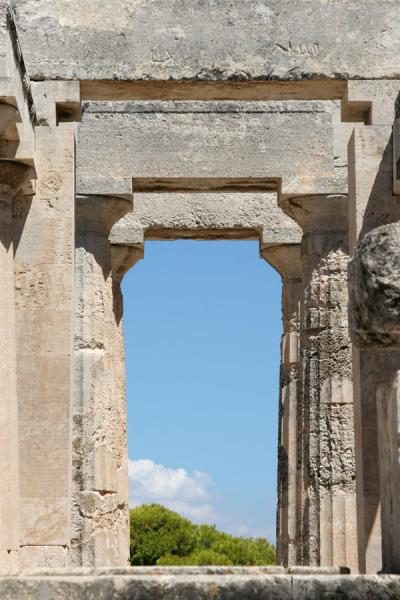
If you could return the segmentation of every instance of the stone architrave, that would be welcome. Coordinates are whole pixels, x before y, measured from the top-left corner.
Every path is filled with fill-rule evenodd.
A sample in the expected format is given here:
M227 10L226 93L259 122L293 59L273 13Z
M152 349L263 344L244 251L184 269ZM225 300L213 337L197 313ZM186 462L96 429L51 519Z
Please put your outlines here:
M303 432L302 462L305 499L300 529L301 547L300 562L304 564L326 566L348 565L353 571L358 571L356 513L353 402L351 344L348 332L348 296L347 279L348 255L347 232L347 195L316 195L291 198L281 202L281 207L298 221L304 232L302 244L304 295L302 304L301 331L302 409L299 415L299 426Z
M118 195L133 181L134 192L241 191L249 192L274 191L286 195L347 192L346 174L336 164L334 158L334 137L332 105L316 102L178 102L135 101L131 102L83 102L82 119L77 132L76 190L78 194L93 194L109 192ZM108 143L106 153L103 146L106 138Z
M367 7L363 0L349 2L327 2L319 0L271 0L259 2L233 2L229 0L202 2L186 2L179 0L150 4L146 1L119 0L117 5L99 0L91 0L90 10L81 10L80 0L14 0L30 70L36 79L51 79L112 80L117 85L127 79L156 84L173 81L193 83L201 80L236 83L302 80L317 86L321 78L325 87L335 80L371 78L392 79L399 77L399 60L398 15L396 2L383 0L368 0Z
M275 268L282 275L282 312L283 332L281 343L280 390L278 437L278 494L277 517L277 563L286 566L295 565L298 560L297 524L301 500L301 490L298 467L298 446L302 433L298 426L298 402L301 389L299 377L300 310L303 292L302 275L301 244L286 245L265 247L261 251L261 256Z
M118 271L113 275L112 251L108 236L114 223L132 209L132 199L101 196L77 196L76 202L75 308L74 383L72 450L72 507L71 564L77 566L98 566L127 565L129 557L126 418L124 396L120 388L125 383L117 363L123 363L121 321L122 314L120 293L114 294L119 289Z

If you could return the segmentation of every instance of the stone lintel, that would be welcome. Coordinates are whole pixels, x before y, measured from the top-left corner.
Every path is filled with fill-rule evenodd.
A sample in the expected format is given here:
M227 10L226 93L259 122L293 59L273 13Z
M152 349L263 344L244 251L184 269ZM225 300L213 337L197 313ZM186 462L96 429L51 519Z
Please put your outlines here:
M334 140L331 102L327 106L320 102L187 102L133 101L129 102L88 102L83 105L82 123L78 126L77 141L77 193L98 193L102 190L114 189L122 181L133 180L134 191L226 191L238 190L247 191L274 190L285 196L320 193L343 193L348 190L344 169L337 169L334 158Z
M276 244L298 242L301 238L301 231L297 224L278 207L276 194L265 192L226 192L212 193L203 192L181 193L177 192L149 193L134 193L134 211L121 220L113 227L110 238L112 244L138 246L143 244L144 240L177 239L236 239L259 240L262 247L266 244Z

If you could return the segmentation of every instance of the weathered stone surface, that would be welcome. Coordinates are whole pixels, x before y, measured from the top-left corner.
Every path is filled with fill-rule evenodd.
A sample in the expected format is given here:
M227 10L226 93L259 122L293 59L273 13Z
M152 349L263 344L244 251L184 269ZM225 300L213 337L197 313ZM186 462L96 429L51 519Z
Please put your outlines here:
M341 169L335 169L332 105L315 102L293 103L269 102L264 103L230 102L147 102L85 102L82 122L78 128L77 145L77 194L107 194L118 196L130 194L132 180L135 191L169 189L175 191L199 189L229 191L233 187L250 191L279 189L281 194L331 193L347 191L347 178ZM107 152L103 146L107 139Z
M211 597L220 600L236 599L245 600L321 600L329 598L337 598L353 600L372 598L387 600L398 599L400 592L400 576L371 576L357 577L349 575L261 575L248 569L247 574L236 574L233 568L231 574L209 574L207 567L203 575L189 568L186 574L173 575L165 570L156 576L141 574L130 574L128 570L123 574L104 574L94 572L90 575L24 576L17 578L0 578L0 595L5 600L41 600L45 598L60 600L64 598L84 600L111 600L117 598L121 600L185 600L207 600Z
M365 114L365 121L373 124L366 126L359 124L355 125L349 144L348 170L349 174L349 252L353 256L358 241L371 230L381 225L391 223L400 219L400 205L393 194L393 142L392 135L393 113L393 99L398 82L354 81L348 84L348 94L353 106L368 106L367 99L373 98L371 114ZM392 378L400 363L400 355L396 356L396 351L389 351L385 348L380 354L379 349L361 348L353 345L355 428L357 509L360 572L379 572L382 566L379 503L379 477L376 396L378 387Z
M74 388L72 443L72 475L73 497L72 501L71 564L75 566L89 566L126 565L129 557L126 417L123 340L122 331L122 300L118 280L113 272L111 244L108 239L111 228L118 219L132 209L132 203L125 199L98 197L77 197L76 202L75 308L74 375Z
M355 125L349 144L349 182L349 244L350 254L354 253L357 241L372 229L384 224L388 224L400 219L400 205L396 200L392 190L393 156L392 125L367 126Z
M11 559L11 552L18 553L20 541L19 488L18 416L18 405L17 400L16 375L15 309L13 254L12 227L12 189L7 185L2 184L0 188L0 269L1 273L0 286L0 346L3 350L4 354L0 364L1 397L0 412L0 439L2 445L0 455L0 575L17 573L18 569Z
M350 274L351 310L351 325L353 338L359 347L392 347L400 345L400 253L399 249L400 229L400 222L379 227L367 234L361 241L358 246L351 264Z
M23 549L23 565L51 564L55 566L66 566L70 535L71 433L72 325L74 218L74 141L75 123L64 123L58 126L36 127L36 159L38 176L35 194L30 203L23 203L20 198L16 199L13 222L16 245L15 257L17 372L18 381L21 514L21 545Z
M290 79L326 77L349 79L354 78L394 78L400 75L397 57L400 53L400 44L398 36L399 16L396 3L389 0L358 0L351 3L323 2L319 0L254 0L245 3L207 0L203 2L176 0L170 2L118 0L117 6L98 0L83 5L76 0L15 0L20 34L30 73L34 79L152 79L156 80L181 79Z
M260 239L261 245L288 243L298 243L301 239L301 231L297 224L278 207L276 194L259 192L260 193L171 193L134 193L134 210L115 224L111 232L110 240L113 244L126 245L143 245L144 239L180 239L184 238L201 239Z
M400 422L400 371L398 371L392 381L380 386L377 395L378 433L379 447L379 462L381 495L382 551L382 572L387 573L400 573L400 475L399 452Z
M278 245L264 248L260 254L282 275L282 311L283 333L281 341L280 391L278 437L277 536L277 563L287 566L296 564L301 557L298 552L297 529L299 494L297 457L298 449L297 440L301 438L301 433L298 429L298 400L301 396L301 386L299 380L300 319L303 290L301 251L300 243L288 245Z
M354 433L351 345L348 333L347 282L348 249L346 230L347 196L313 196L290 198L280 202L287 214L294 216L303 229L302 251L304 292L302 303L300 335L300 352L302 393L298 414L300 438L298 445L300 496L298 511L298 561L303 564L327 566L347 565L357 572L357 550L355 486Z

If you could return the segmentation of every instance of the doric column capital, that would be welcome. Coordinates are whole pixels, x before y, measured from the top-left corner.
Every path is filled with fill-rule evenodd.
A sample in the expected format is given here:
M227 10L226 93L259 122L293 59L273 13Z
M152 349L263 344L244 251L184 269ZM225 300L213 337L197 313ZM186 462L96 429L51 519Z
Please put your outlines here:
M111 256L113 273L117 281L121 281L126 272L144 257L144 250L143 246L132 246L111 244Z
M332 251L343 250L347 252L348 244L348 232L347 195L343 194L331 195L321 195L299 196L281 199L280 204L282 209L298 223L303 230L302 251L304 256L323 256Z
M298 280L302 280L301 244L289 244L269 246L261 249L261 257L263 258L281 274L283 281Z
M333 231L347 231L347 195L343 194L324 194L322 195L299 196L286 198L282 198L279 203L281 208L299 224L305 234L312 233L319 233Z
M133 211L133 201L126 198L96 195L80 195L76 197L75 209L76 213L76 229L80 232L95 232L109 235L111 229L115 223L129 212Z

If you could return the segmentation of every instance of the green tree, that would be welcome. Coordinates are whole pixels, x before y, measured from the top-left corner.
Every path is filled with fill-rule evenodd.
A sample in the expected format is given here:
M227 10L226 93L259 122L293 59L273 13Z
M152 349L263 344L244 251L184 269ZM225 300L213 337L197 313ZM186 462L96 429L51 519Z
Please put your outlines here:
M170 566L232 566L233 564L228 557L211 549L197 549L188 556L183 557L168 555L163 556L157 561L157 565Z
M165 508L158 504L150 505L143 505L130 511L130 559L132 565L155 565L162 555L180 556L188 556L196 546L196 528L193 524L176 513Z
M217 530L215 526L207 525L195 525L174 512L156 504L141 506L130 511L131 553L131 565L179 565L183 566L208 565L264 565L275 564L275 547L263 538L251 538L235 537L231 535Z

